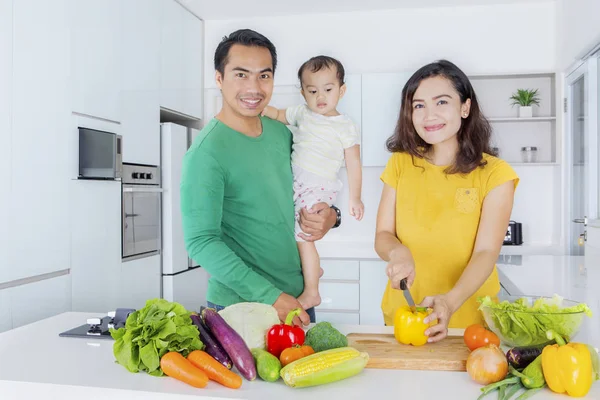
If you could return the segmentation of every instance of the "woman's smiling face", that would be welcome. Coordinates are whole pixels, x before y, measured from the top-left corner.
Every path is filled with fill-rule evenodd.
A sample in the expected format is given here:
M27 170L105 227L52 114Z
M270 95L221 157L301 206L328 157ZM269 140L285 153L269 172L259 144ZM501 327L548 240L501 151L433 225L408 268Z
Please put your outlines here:
M451 81L444 77L439 76L429 78L422 80L415 92L412 102L412 121L416 131L421 138L427 143L433 145L442 143L448 140L456 140L456 136L461 127L462 119L468 116L470 105L470 98L462 103L459 94L454 87Z

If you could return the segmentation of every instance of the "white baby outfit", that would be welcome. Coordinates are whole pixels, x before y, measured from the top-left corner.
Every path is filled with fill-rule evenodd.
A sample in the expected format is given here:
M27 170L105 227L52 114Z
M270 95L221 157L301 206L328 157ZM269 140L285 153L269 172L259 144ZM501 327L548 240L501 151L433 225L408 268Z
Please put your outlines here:
M344 187L338 177L338 173L344 161L344 150L360 143L358 126L347 115L325 116L313 112L304 104L286 109L286 118L289 124L298 129L293 129L292 166L294 181L293 188L296 217L295 232L297 241L304 241L298 235L301 231L298 222L300 208L311 208L315 203L324 202L330 205L335 203L338 192Z

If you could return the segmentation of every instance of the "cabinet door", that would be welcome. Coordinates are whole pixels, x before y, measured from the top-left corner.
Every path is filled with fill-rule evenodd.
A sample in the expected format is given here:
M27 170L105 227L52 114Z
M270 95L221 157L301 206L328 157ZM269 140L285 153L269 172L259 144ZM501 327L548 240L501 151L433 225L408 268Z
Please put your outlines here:
M362 93L362 79L360 74L347 74L345 79L346 88L346 92L344 96L340 101L338 105L338 111L349 116L358 126L362 132L362 99L361 101Z
M72 301L73 311L98 312L106 312L114 309L119 306L118 301L120 295L121 249L122 230L121 225L121 182L111 181L75 180L70 182L70 195L72 200L71 211L71 257Z
M119 281L121 286L119 293L118 307L127 307L139 309L145 306L146 301L152 299L160 297L161 275L160 255L148 257L121 263L121 277Z
M69 42L68 9L66 0L48 1L43 0L13 1L13 63L12 86L11 176L10 215L8 219L10 228L10 257L8 263L11 267L9 279L13 280L68 268L70 262L68 222L69 218L68 178L69 174L69 160L76 156L69 152L67 141L70 115L68 90L69 68Z
M318 310L315 314L316 322L329 322L335 326L340 324L347 325L359 325L360 318L358 313L327 312L329 311Z
M384 326L383 315L381 309L381 302L388 280L385 271L387 263L382 261L360 261L360 325L371 325Z
M161 0L161 22L160 59L160 106L175 111L184 113L184 101L183 94L184 82L183 65L185 64L184 53L184 17L185 9L174 0Z
M0 182L5 183L0 186L0 221L8 221L10 213L9 209L10 205L11 190L9 185L11 174L11 121L12 91L11 87L12 77L12 0L0 0ZM8 223L0 223L0 282L9 281L9 237L10 227ZM0 324L3 324L1 318Z
M183 75L182 93L184 104L183 112L188 115L198 118L202 118L203 92L203 65L204 59L203 52L204 48L203 41L203 34L204 30L202 21L186 10L184 10L183 17L183 27L184 31L181 39L183 42L183 51L181 63Z
M0 290L0 333L12 329L11 303L10 295L11 289Z
M124 162L154 165L160 165L160 117L159 94L159 90L139 91L123 91L121 94L122 116L123 156Z
M71 275L64 275L57 277L16 287L10 289L12 318L14 328L28 324L66 312L71 311Z
M71 35L71 66L73 99L72 111L115 121L120 121L119 93L121 88L121 58L122 54L121 15L121 5L119 0L106 0L102 1L86 0L69 0Z
M362 75L362 131L363 144L362 148L363 166L385 166L390 155L386 148L386 141L394 132L400 111L402 89L411 74L405 73L371 73Z

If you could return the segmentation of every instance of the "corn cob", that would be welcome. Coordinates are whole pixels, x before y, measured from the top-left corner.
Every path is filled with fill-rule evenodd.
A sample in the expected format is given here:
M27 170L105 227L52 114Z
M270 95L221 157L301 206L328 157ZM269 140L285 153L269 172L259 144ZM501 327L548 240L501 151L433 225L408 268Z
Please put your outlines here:
M343 347L320 352L304 357L289 364L282 369L280 374L286 385L293 387L306 387L320 385L337 381L353 376L361 372L367 364L369 357L366 352L360 352L354 348L350 347Z

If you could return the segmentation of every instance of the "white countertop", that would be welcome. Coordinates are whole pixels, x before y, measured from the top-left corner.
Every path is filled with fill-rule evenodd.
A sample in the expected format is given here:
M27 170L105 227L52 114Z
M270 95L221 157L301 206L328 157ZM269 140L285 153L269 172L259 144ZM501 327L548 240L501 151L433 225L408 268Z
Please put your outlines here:
M113 341L104 339L62 338L58 334L83 323L87 317L97 316L85 313L66 313L0 334L0 391L2 400L31 399L41 395L45 399L112 399L181 400L196 396L211 399L318 399L329 398L362 399L374 394L379 398L396 399L400 392L404 398L413 400L438 398L451 399L477 399L481 386L474 383L465 372L390 370L365 369L361 374L346 380L312 388L294 389L288 387L280 380L275 383L267 383L258 379L252 382L245 381L239 390L227 389L212 381L205 389L197 389L174 379L153 377L143 373L133 374L115 362L112 351ZM367 326L337 326L343 333L358 332L391 332L391 328ZM545 391L536 395L535 399L559 399L564 397ZM600 399L600 383L596 383L586 398ZM455 335L461 331L452 331Z

